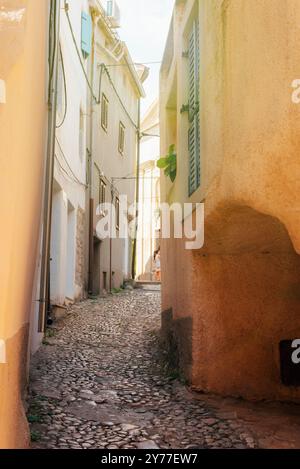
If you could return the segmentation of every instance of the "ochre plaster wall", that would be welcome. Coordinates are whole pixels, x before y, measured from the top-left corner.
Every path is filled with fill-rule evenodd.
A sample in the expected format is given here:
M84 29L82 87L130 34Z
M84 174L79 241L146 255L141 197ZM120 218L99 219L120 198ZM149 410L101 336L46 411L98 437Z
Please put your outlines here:
M24 0L20 2L25 9L23 24L22 46L14 58L10 57L11 65L0 78L6 80L6 104L0 104L0 218L1 222L0 265L0 339L6 342L6 364L0 364L0 448L23 448L29 445L28 427L22 401L26 387L27 369L29 322L33 296L32 292L39 234L43 178L43 167L45 159L45 149L47 114L47 41L49 2L45 0ZM0 62L7 57L7 50L0 49ZM1 32L1 37L5 39L5 33ZM16 9L19 2L14 2Z
M183 240L162 240L162 253L163 311L173 311L173 326L165 326L178 336L180 361L186 375L195 386L202 390L249 398L300 399L300 389L285 387L280 383L278 347L281 340L300 337L300 159L300 107L292 103L292 81L298 77L298 54L300 7L298 0L223 0L205 0L199 3L201 63L201 187L188 199L186 116L179 111L185 100L182 53L185 49L184 36L196 3L188 0L185 11L175 29L177 48L174 55L177 66L162 70L161 135L162 154L176 141L178 156L178 175L174 185L162 180L162 199L171 202L205 202L205 247L199 251L189 252L185 250ZM177 106L177 137L172 142L167 130L175 120L168 122L170 97L166 92L171 82L176 84L177 99L172 98L172 107ZM191 332L188 339L181 339L186 333L187 321ZM171 77L167 74L177 74L177 78Z

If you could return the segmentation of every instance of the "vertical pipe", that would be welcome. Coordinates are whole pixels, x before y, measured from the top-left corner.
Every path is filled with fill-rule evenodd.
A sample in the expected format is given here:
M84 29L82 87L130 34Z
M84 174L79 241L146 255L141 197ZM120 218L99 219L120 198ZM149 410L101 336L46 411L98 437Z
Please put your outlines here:
M150 231L150 251L151 255L150 272L150 280L153 281L152 264L153 254L154 250L153 241L154 236L153 233L153 216L154 212L153 207L153 197L154 199L153 192L153 173L154 169L152 167L151 169L151 195L150 193L151 199L151 212Z
M110 294L112 291L112 250L113 252L112 237L113 230L112 223L112 212L114 201L114 188L112 184L111 189L111 202L110 221L110 249L109 247L110 251L109 276L110 274L109 281L109 288Z
M147 170L143 169L142 176L142 182L139 184L142 185L142 198L141 196L142 204L142 228L138 227L138 235L140 232L141 236L141 244L140 242L142 254L141 256L142 258L141 272L140 272L143 276L145 273L144 265L145 259L145 242L144 237L145 217L145 192L146 194L145 185L146 171ZM138 254L137 252L137 256L138 258Z
M47 318L47 313L49 306L50 261L51 222L52 214L52 203L53 181L54 169L55 147L56 121L57 87L57 76L58 64L59 42L60 8L60 0L52 0L51 4L49 34L49 87L48 106L49 110L48 115L48 137L45 176L45 184L43 208L43 225L42 248L42 257L40 287L40 302L38 328L38 332L44 332Z
M90 101L90 118L89 141L90 160L89 162L90 166L89 197L89 261L88 284L88 290L89 294L93 294L94 286L93 287L94 267L94 223L95 205L93 195L93 172L94 168L93 155L93 116L94 108L93 95L91 92ZM93 90L94 79L95 45L94 47L95 39L95 29L94 16L92 13L92 44L91 59L90 82Z
M137 157L136 180L136 209L135 232L135 236L133 241L132 260L132 278L134 281L136 274L136 264L137 242L138 223L139 209L139 193L140 171L140 161L141 139L142 135L141 134L141 101L139 97L138 106L138 118L137 141Z

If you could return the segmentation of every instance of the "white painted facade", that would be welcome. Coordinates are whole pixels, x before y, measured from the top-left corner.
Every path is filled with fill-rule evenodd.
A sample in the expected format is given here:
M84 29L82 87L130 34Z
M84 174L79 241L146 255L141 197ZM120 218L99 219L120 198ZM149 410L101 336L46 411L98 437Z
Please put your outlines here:
M50 284L50 298L52 304L59 305L80 299L84 296L86 285L86 253L85 244L86 199L87 165L86 139L87 117L88 89L87 82L81 67L65 12L62 8L60 26L60 37L61 57L58 76L57 121L54 176L51 241ZM85 0L69 0L69 16L83 64L88 72L88 58L84 58L81 48L81 18L82 12L89 13L89 2Z
M154 257L154 252L159 246L159 239L160 219L159 215L160 193L159 179L161 171L157 168L156 163L160 156L160 147L159 108L159 104L157 99L147 111L142 121L141 128L143 137L141 140L141 156L139 189L141 209L140 211L137 248L137 280L154 281L154 267L153 263Z
M146 76L144 67L139 71L132 65L133 61L124 43L120 41L115 31L109 27L98 1L92 1L91 5L96 7L96 16L94 32L95 36L94 90L95 94L100 98L100 103L93 105L93 121L91 151L93 160L92 171L92 191L94 210L101 201L99 194L99 185L101 180L106 184L105 193L105 202L114 201L122 195L127 195L129 205L135 203L136 187L137 161L138 125L139 121L139 99L144 96L142 81ZM94 221L93 284L93 293L97 293L120 287L126 279L131 278L132 255L132 244L130 240L120 239L99 239L96 230L97 216ZM107 128L103 128L101 117L103 105L103 96L108 102L108 115ZM119 152L119 133L120 125L124 125L124 152Z

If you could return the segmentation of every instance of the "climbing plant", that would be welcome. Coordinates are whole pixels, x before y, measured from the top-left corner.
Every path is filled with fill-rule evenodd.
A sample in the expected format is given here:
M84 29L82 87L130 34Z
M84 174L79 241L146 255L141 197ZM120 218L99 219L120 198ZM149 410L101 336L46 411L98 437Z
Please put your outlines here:
M177 172L177 155L175 149L175 145L170 145L168 153L165 157L161 157L157 162L157 167L160 169L164 169L164 174L168 177L170 177L171 181L174 182L176 178Z

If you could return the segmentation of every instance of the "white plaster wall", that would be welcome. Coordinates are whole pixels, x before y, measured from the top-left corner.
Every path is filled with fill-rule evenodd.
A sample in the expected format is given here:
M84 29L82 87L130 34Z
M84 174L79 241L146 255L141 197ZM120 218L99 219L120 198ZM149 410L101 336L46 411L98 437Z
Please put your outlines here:
M140 197L141 207L139 221L137 252L137 278L143 280L153 280L152 272L153 268L153 253L157 246L155 235L157 227L156 218L156 209L159 203L159 195L156 189L158 179L160 175L160 171L156 166L156 162L159 157L160 147L160 138L152 136L150 137L144 137L141 142L141 159L140 182ZM159 135L159 122L154 127L143 129L146 133L152 135Z
M57 304L64 304L66 293L66 282L67 260L67 230L68 208L68 202L66 194L60 187L54 192L53 199L52 232L51 241L51 267L50 271L51 299Z
M122 107L105 73L104 72L101 82L101 97L103 92L109 101L108 114L108 130L104 130L101 125L101 105L95 105L93 111L94 118L93 123L93 158L103 174L107 182L106 195L106 201L111 202L111 181L117 193L127 195L129 205L135 202L136 183L137 132ZM112 80L133 121L138 124L138 92L129 71L127 66L115 66L117 63L105 49L105 32L97 27L95 34L96 39L95 56L95 89L98 95L100 76L100 64L103 63L107 65ZM112 270L115 274L113 278L112 287L118 288L131 273L131 243L124 240L112 240ZM100 246L100 285L103 289L103 272L107 272L107 281L109 285L110 259L110 240L103 240ZM120 120L125 127L125 150L123 156L118 149L119 125ZM97 178L99 181L99 172L94 165L93 172L95 205L99 202L97 190ZM132 178L127 180L120 180L124 177Z
M57 140L55 152L56 156L54 175L56 185L60 187L62 194L54 196L51 252L51 286L50 293L52 303L64 304L66 296L71 299L76 299L81 289L75 285L75 267L76 261L75 257L77 214L78 206L85 211L86 189L86 145L87 113L88 87L75 48L65 13L62 9L61 15L60 34L60 41L66 77L67 91L67 113L63 125L57 129ZM88 0L69 0L69 14L79 49L81 52L81 11L89 11ZM84 131L83 135L84 151L80 151L80 111L84 115ZM72 224L69 224L72 234L72 238L68 235L68 206L74 209ZM58 107L57 121L58 125L62 122L64 111L64 105ZM87 59L82 56L87 72L88 66Z
M151 161L159 159L160 155L160 139L156 137L146 137L142 139L141 148L141 163L144 163L148 161ZM158 125L152 128L148 131L146 132L152 135L159 135L159 123Z

